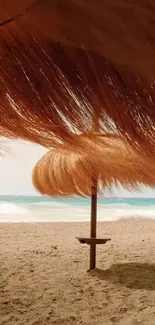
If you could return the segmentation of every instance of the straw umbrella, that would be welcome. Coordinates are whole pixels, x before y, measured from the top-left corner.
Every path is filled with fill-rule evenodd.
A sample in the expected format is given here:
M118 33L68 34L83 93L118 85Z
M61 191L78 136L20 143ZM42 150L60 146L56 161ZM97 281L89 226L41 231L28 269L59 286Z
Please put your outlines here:
M63 43L78 46L85 46L85 48L90 48L100 53L121 66L127 66L138 73L143 74L147 77L155 73L154 46L154 26L151 19L154 19L155 5L154 0L137 0L133 1L127 0L108 1L98 0L84 1L86 0L62 0L60 6L60 1L42 0L1 0L0 3L6 10L8 16L0 22L0 26L4 26L4 24L11 25L14 19L18 25L20 29L24 29L34 37L38 34L50 40L54 39ZM132 21L130 15L127 15L127 12L134 12L134 17L132 14Z
M107 238L101 239L96 238L97 204L97 194L103 194L106 187L110 190L114 182L117 186L119 182L124 187L130 190L134 189L138 190L141 184L152 186L155 186L155 168L150 158L146 161L145 157L142 152L134 150L122 140L119 136L110 134L107 136L103 136L94 133L93 137L91 139L80 135L84 146L90 147L90 153L84 151L80 153L76 152L73 147L67 148L65 144L61 145L56 149L50 151L43 156L33 169L32 178L34 186L40 193L55 197L79 195L85 197L91 197L91 225L90 238L77 238L82 243L86 243L90 245L90 269L94 269L96 266L96 244L104 244L111 239ZM96 148L96 152L102 148L102 158L91 154L91 148Z
M130 36L125 33L120 33L119 28L114 30L114 34L109 33L109 28L113 29L114 18L110 24L102 16L111 17L114 12L108 4L98 3L83 5L76 9L77 1L69 0L65 6L71 5L69 11L62 10L59 1L39 0L20 1L20 8L17 0L13 1L13 12L9 10L10 6L10 0L1 0L0 5L1 26L0 43L0 134L8 137L23 138L47 146L53 146L55 142L62 140L71 143L72 139L69 123L80 132L88 132L94 115L100 113L100 130L105 133L108 125L108 131L113 123L117 126L117 130L129 141L144 147L146 151L154 153L155 134L154 130L155 120L155 112L154 108L155 98L154 87L155 83L154 76L147 81L135 73L130 72L127 68L128 64L119 65L114 58L119 57L119 62L124 61L122 55L123 51L114 51L112 44L115 48L118 44L128 51L131 50L132 54L129 58L135 62L135 67L139 66L140 60L133 60L133 47L126 44L132 40L134 45L139 44L146 46L146 42L142 41L142 34L147 40L147 45L151 42L150 53L155 54L151 51L154 46L154 37L148 37L145 19L139 20L142 24L137 24L137 16L134 17L136 25L128 22L132 30L136 26L141 32L141 36L135 35L135 43L132 31ZM97 29L92 27L93 22L90 18L91 29L83 28L82 35L69 26L79 24L78 14L81 22L87 26L88 17L82 14L84 8L93 11L93 15L97 20ZM39 19L42 23L38 25L42 30L45 22L50 21L52 30L53 41L34 31L34 27ZM90 45L100 25L99 35L103 37L101 49L98 42L101 37L97 38L97 53L93 49L95 44ZM66 38L67 42L62 42L58 36L60 26L62 36L66 29L67 25L69 34ZM20 18L25 21L28 31L19 26ZM75 47L77 34L84 47ZM138 4L138 18L142 14L144 5ZM153 61L149 60L145 63L145 68L148 72ZM97 13L102 5L104 9L99 17ZM90 36L88 43L81 39L85 36ZM106 52L108 48L108 38L110 42L110 56ZM115 9L119 17L120 2ZM146 8L148 21L152 21L148 13L148 3ZM151 5L149 11L151 15L155 6ZM103 27L103 23L109 25L108 29ZM106 46L103 47L105 37L106 35ZM119 26L124 25L121 18ZM70 38L72 34L74 43L72 43ZM98 20L100 16L102 23L101 25ZM53 13L56 17L51 19ZM13 18L18 18L16 23ZM125 36L125 44L122 40ZM128 55L124 55L125 61ZM152 34L152 23L150 30ZM132 9L133 4L128 8ZM141 41L137 42L140 36ZM53 37L56 32L57 37ZM67 19L68 24L64 23ZM121 42L119 40L121 34Z
M72 141L70 126L81 133L89 132L94 115L100 115L100 128L101 132L105 133L107 129L112 131L114 123L119 132L129 141L144 147L148 151L154 153L155 133L154 134L155 115L154 104L155 100L154 89L154 78L148 84L142 79L140 79L125 68L122 68L101 55L90 50L60 44L53 41L48 41L40 36L33 37L31 33L26 33L14 23L1 27L0 44L0 113L1 117L0 122L0 134L9 137L22 138L49 147L53 147L55 142L64 141L68 141L69 145ZM0 5L0 15L4 14Z

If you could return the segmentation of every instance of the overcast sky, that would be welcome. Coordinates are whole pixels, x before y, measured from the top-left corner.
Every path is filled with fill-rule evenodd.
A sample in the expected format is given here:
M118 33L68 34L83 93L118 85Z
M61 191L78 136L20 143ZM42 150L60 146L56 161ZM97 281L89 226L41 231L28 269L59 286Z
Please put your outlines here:
M17 140L6 140L1 144L0 142L0 148L4 144L6 152L0 155L0 195L34 195L38 194L34 189L31 180L31 172L35 164L39 159L47 150L43 147L26 142ZM123 197L123 196L128 197L155 197L155 190L150 189L145 187L142 193L131 193L122 189L118 190L115 190L115 195Z

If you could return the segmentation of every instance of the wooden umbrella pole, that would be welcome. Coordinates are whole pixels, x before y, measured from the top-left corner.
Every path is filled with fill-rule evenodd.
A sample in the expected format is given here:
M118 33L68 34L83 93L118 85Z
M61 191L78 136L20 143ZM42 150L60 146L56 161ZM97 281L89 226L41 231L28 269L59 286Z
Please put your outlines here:
M92 176L92 181L91 200L91 222L90 237L92 238L96 238L97 219L97 202L98 184L98 180L95 169L94 171L93 169ZM96 268L96 243L94 243L92 242L90 246L90 268L88 269L92 270ZM95 132L99 132L100 127L99 122L100 115L96 114L95 108L94 110L94 118L92 126L92 131ZM94 67L89 57L89 62L93 72L94 72L94 74L97 78L97 82L98 80L98 76L96 76L96 70L94 70Z
M95 177L93 177L92 182L92 187L91 204L91 222L90 237L92 238L96 238L96 233L97 215L97 178ZM90 247L90 270L92 270L96 268L96 244L91 244Z

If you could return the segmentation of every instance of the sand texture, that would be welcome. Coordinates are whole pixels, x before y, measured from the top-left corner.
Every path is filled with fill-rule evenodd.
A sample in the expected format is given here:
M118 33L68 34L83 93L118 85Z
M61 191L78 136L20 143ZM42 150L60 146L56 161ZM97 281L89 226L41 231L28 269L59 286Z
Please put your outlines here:
M92 272L87 272L88 266L89 248L79 244L75 236L89 235L89 224L85 223L81 224L74 223L70 224L61 223L49 224L0 224L0 325L100 325L155 325L155 221L145 221L130 221L108 222L98 224L98 235L102 237L109 236L113 239L105 245L97 247L97 265L98 269Z

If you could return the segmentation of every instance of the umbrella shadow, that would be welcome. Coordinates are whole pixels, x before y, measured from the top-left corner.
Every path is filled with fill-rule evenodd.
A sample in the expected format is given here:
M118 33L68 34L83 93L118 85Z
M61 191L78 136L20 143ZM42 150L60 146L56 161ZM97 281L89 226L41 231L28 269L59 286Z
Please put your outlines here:
M119 264L114 264L108 269L107 270L103 270L97 269L91 272L91 275L100 279L101 280L107 281L114 284L119 284L128 288L140 290L141 289L146 289L151 291L155 290L155 264L144 263L117 263Z

